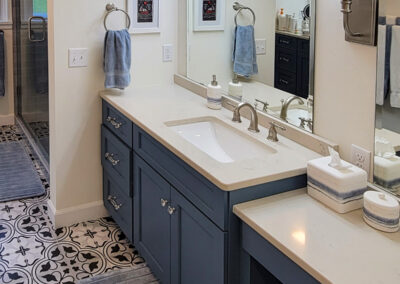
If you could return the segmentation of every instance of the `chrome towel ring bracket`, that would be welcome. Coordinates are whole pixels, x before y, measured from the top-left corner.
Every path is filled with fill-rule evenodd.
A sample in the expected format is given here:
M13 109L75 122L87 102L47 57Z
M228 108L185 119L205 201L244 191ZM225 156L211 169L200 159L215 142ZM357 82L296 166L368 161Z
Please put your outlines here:
M114 3L110 3L106 5L106 8L107 12L104 19L104 27L106 31L108 31L107 24L107 19L109 15L113 12L121 12L125 14L127 18L127 27L128 31L131 25L131 19L128 13L124 10L117 8Z
M253 26L255 25L256 21L256 16L254 11L249 7L243 5L238 2L234 2L233 5L233 9L237 12L234 19L236 27L238 25L237 22L237 18L239 14L242 10L248 10L252 13L253 19Z

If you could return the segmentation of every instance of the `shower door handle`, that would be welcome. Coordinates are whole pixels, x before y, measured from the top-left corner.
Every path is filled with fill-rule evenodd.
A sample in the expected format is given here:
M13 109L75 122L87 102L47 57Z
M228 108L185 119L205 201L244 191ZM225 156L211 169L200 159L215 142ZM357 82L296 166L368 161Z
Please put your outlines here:
M41 42L45 41L46 31L46 19L43 17L37 16L33 16L28 19L28 36L30 41L33 42ZM38 39L35 39L33 35L34 35L34 32L32 28L32 24L33 20L40 20L42 23L42 37Z

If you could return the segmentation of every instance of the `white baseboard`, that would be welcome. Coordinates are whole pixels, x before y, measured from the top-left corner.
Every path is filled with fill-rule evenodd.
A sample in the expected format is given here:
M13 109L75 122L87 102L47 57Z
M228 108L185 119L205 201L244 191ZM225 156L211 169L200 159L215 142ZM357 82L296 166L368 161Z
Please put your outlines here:
M14 114L12 114L10 115L4 116L0 115L0 126L9 125L14 125L15 123L15 119Z
M64 209L60 210L56 210L52 201L48 200L49 215L55 227L55 228L59 228L68 226L76 224L84 221L95 220L104 217L109 216L109 214L105 208L103 202L103 200Z

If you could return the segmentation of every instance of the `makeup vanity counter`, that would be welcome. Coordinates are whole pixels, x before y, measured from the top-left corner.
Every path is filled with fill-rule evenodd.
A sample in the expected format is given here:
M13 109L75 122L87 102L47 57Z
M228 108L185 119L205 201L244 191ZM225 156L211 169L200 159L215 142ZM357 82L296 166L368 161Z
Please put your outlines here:
M362 283L400 283L400 267L399 263L400 247L400 233L389 234L377 231L367 225L362 218L362 211L358 210L342 215L336 213L317 201L308 196L305 189L301 189L241 204L234 206L234 213L243 221L242 226L256 233L300 267L321 283L347 283L351 284Z
M320 155L280 135L279 136L280 141L276 143L267 141L268 132L266 128L260 127L261 133L252 133L248 131L249 121L245 119L240 124L232 122L232 112L224 109L218 111L207 109L205 99L177 85L128 89L124 91L108 90L101 92L101 97L108 103L149 134L156 140L188 164L222 190L229 191L305 174L307 161L320 157ZM214 117L243 133L243 135L249 136L257 142L267 145L269 149L275 153L258 158L244 159L230 163L222 164L201 151L185 140L168 127L165 123L206 117Z

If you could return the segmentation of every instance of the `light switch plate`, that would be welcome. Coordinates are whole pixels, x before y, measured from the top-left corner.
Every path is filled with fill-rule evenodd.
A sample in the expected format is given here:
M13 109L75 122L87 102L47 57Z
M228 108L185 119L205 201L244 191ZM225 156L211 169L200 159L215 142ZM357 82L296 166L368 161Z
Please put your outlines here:
M352 161L350 162L356 166L365 170L368 174L369 176L370 170L371 156L371 152L364 149L356 145L352 145L351 156Z
M262 55L266 54L266 39L257 39L255 40L256 48L256 54L258 55Z
M163 50L163 62L169 62L173 61L173 45L171 44L165 44L162 46Z
M79 67L87 67L88 65L88 49L86 48L69 48L68 53L69 51L69 66L70 68Z

